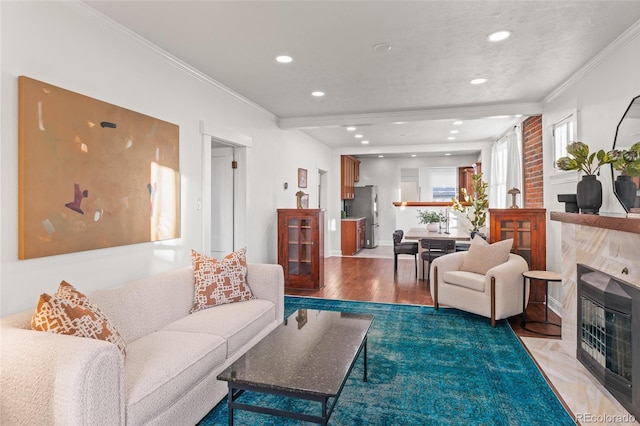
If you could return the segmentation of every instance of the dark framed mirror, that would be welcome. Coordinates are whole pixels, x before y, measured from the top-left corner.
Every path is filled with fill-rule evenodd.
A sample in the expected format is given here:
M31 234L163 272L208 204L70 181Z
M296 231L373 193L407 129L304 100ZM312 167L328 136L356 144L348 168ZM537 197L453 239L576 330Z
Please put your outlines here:
M613 147L617 160L613 163L611 168L614 193L622 205L626 212L636 213L640 213L640 96L636 96L631 102L622 117L617 127Z

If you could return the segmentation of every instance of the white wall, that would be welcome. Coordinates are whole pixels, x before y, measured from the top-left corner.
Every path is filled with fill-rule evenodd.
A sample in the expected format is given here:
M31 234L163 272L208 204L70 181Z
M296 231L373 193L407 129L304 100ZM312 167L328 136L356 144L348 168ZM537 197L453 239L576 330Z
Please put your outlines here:
M640 94L640 26L639 22L621 37L626 41L625 45L606 49L601 54L601 62L593 62L594 66L578 78L564 90L545 103L543 113L543 139L545 186L545 206L548 211L564 211L564 204L557 202L557 194L576 193L577 173L574 180L567 182L552 177L553 170L551 125L559 119L567 111L578 110L578 138L590 146L592 152L601 149L607 151L612 149L617 126L632 99ZM547 269L560 271L562 255L561 250L561 227L559 222L549 221L547 229ZM610 166L603 166L599 179L603 188L603 204L600 212L624 213L624 211L613 193ZM550 294L556 303L560 301L560 290L557 286L550 289Z
M423 157L409 158L397 157L373 158L369 157L361 158L360 171L360 180L357 184L358 186L373 185L378 185L379 208L380 242L384 244L392 244L392 234L396 227L396 215L399 209L391 203L399 201L399 192L401 176L400 170L404 168L437 167L454 167L469 166L478 160L478 156L442 156L440 157Z
M0 299L0 316L35 307L40 292L54 292L62 278L88 293L96 289L116 286L128 280L190 264L189 251L202 247L202 211L196 210L196 200L202 197L202 139L198 123L202 120L230 128L253 139L253 146L247 150L247 241L249 261L275 263L277 259L276 209L280 207L296 207L297 167L308 169L310 202L317 206L317 168L333 173L330 149L300 132L279 130L270 114L230 93L213 83L171 63L166 56L146 46L126 31L106 24L106 20L81 3L69 5L56 2L0 2L1 89L0 170ZM182 238L165 242L147 243L27 260L17 259L18 191L18 113L17 78L24 75L70 90L179 125L182 204ZM289 190L282 189L285 181L289 183ZM334 185L335 177L330 177L329 186Z

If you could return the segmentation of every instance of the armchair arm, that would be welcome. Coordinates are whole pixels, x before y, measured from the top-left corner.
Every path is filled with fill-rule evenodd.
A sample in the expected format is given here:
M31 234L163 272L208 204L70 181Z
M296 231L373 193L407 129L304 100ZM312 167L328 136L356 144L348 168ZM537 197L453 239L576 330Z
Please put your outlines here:
M123 360L117 346L104 341L3 326L0 330L0 357L2 361L0 365L0 419L8 424L33 424L80 425L125 424L125 403L123 381Z
M284 320L284 273L281 265L277 264L266 264L248 263L247 282L253 294L256 298L268 300L272 301L276 306L276 321L279 323Z
M442 275L445 271L460 270L465 256L467 255L467 252L455 252L437 258L433 260L431 264L432 268L437 266L439 271L440 277L442 277Z
M523 308L523 278L522 273L528 270L528 265L525 259L518 255L511 253L507 262L499 265L487 271L485 282L486 288L490 288L493 279L495 285L491 287L492 295L492 326L495 326L495 318L502 318L521 313ZM528 299L528 286L525 290L525 307Z
M500 290L517 290L521 291L523 280L522 273L529 270L526 260L521 256L511 253L509 257L508 261L494 267L487 271L486 276L487 283L490 281L491 277L495 277L497 286L500 286Z

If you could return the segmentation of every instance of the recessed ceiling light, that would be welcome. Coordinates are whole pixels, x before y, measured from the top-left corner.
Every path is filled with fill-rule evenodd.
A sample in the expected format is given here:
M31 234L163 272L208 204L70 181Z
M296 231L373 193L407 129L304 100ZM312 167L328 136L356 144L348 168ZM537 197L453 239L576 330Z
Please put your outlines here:
M405 124L405 122L403 121L398 121L393 124L401 125L399 124Z
M463 121L459 120L455 121L451 124L456 125L462 125L463 123Z
M275 58L277 62L282 63L291 63L293 60L294 59L290 56L286 55L280 55Z
M315 91L310 94L315 97L320 97L325 96L325 93L321 91Z
M456 138L452 136L451 136L446 139L448 140L455 140Z
M456 134L460 132L457 130L452 130L448 133L452 134Z
M507 30L502 30L493 33L487 36L487 39L491 42L497 42L502 41L510 37L512 33L511 31Z
M384 158L384 155L378 155L378 158Z
M411 158L412 156L413 158L418 156L415 154L411 154Z
M355 131L356 129L356 127L354 126L350 126L346 127L346 130L349 131Z
M494 116L491 116L488 118L493 119L502 119L509 118L512 116L508 115L498 115Z
M363 135L361 134L355 134L354 137L357 138L363 138Z
M387 53L392 49L392 46L390 44L386 43L378 43L373 46L373 49L375 52L380 54Z
M446 153L443 155L448 156L452 155L450 154L452 153Z
M367 140L362 140L361 143L364 144L369 144L369 141Z
M485 78L477 78L470 81L470 83L474 85L478 85L486 83L489 80Z

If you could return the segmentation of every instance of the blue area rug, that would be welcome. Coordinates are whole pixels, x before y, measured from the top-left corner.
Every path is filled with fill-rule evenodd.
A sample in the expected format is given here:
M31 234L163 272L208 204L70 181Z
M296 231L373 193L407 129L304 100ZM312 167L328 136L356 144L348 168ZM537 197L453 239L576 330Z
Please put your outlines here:
M285 296L285 317L302 308L374 314L375 318L368 336L368 382L362 382L363 368L362 358L357 361L329 421L329 425L440 425L453 424L478 425L575 425L506 321L499 321L495 328L491 327L488 319L452 309L435 310L430 307L345 301ZM247 401L310 413L319 414L319 405L290 399L247 392L242 397ZM235 411L236 425L291 425L304 423L245 411ZM228 424L226 398L202 420L201 425L219 425Z

